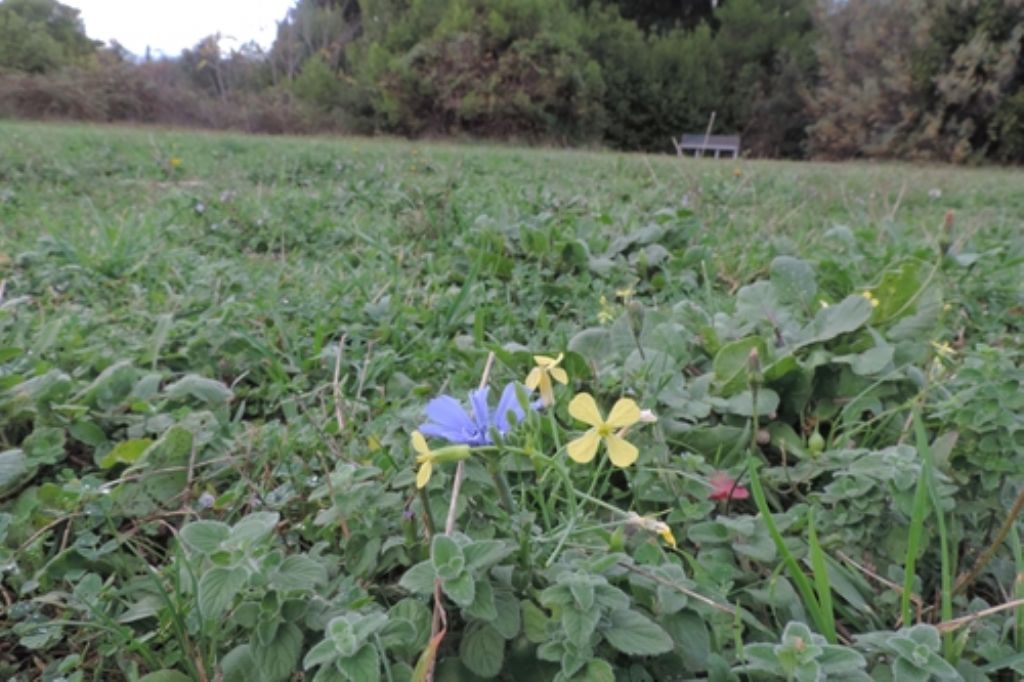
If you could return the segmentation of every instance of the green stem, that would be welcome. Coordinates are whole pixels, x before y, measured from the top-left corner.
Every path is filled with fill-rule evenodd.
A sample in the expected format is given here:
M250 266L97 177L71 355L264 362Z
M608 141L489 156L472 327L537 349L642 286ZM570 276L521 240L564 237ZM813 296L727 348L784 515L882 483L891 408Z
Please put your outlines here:
M515 507L507 480L500 468L500 462L495 458L488 458L488 467L493 478L500 497L501 503L507 513L511 516L514 512Z
M436 527L432 515L429 502L429 498L425 488L419 490L420 501L423 508L424 523L431 538L436 534Z

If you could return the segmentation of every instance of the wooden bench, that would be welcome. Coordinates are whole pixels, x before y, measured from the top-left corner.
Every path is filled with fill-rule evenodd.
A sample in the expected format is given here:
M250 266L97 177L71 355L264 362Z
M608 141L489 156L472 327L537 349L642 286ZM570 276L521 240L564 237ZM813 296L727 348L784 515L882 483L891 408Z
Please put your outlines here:
M692 152L695 158L703 157L705 152L714 152L714 158L718 159L723 151L731 154L731 159L739 156L741 138L737 135L719 135L683 134L677 142L676 138L671 138L678 156L683 156L688 152Z

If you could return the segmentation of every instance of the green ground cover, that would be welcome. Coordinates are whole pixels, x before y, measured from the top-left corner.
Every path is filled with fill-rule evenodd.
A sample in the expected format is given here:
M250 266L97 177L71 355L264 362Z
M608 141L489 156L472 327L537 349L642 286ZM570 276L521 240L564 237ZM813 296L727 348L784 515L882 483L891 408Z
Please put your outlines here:
M1021 329L1024 306L1024 172L884 165L696 161L628 155L349 139L254 138L203 133L0 123L0 675L15 679L387 680L480 678L558 680L799 679L1016 679L1024 669L1024 555L1017 521L1024 478L1024 405ZM526 380L537 355L555 359L552 406L520 386L504 405L525 415L489 414L471 449L416 436L431 400L446 393L462 402L484 379L494 405L506 384ZM591 460L591 437L605 441Z

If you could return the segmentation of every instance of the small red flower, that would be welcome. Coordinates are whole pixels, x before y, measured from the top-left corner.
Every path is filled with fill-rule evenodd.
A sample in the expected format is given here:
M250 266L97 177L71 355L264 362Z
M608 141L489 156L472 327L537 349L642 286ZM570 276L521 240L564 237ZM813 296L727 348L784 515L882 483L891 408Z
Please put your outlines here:
M749 498L749 492L745 487L738 485L735 480L726 472L717 472L711 476L709 481L712 487L712 491L709 495L709 500L722 501L731 499L738 500L744 500Z

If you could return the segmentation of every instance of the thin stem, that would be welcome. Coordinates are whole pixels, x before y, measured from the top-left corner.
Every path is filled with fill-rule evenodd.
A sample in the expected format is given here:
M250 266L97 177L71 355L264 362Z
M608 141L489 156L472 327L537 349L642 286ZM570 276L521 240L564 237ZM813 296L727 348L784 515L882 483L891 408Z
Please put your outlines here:
M445 525L445 534L450 536L454 533L458 499L465 473L465 460L459 460L453 481L448 513ZM441 582L439 578L434 581L434 605L431 630L432 637L436 636L447 628L447 615L443 607ZM492 350L488 356L479 386L481 389L485 387L495 360L495 355Z
M428 536L428 541L436 534L436 527L430 507L429 502L429 498L424 487L418 492L420 499L421 505L423 508L424 524L426 528Z
M513 515L515 507L508 483L503 473L500 469L499 461L491 457L488 461L488 467L497 488L502 506L509 515Z

